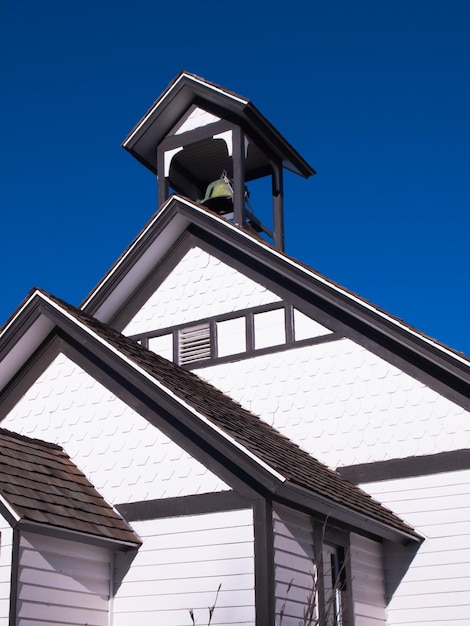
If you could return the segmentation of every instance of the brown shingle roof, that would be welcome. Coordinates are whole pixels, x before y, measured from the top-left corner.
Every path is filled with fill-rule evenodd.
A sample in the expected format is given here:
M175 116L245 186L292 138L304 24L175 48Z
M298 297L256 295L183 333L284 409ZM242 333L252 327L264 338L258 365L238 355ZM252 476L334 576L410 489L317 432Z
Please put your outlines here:
M0 428L0 493L6 501L22 520L25 520L122 542L128 542L138 545L140 541L129 526L102 497L84 475L74 464L61 447L14 433Z
M116 350L150 375L164 387L192 407L257 458L286 478L289 482L304 488L313 493L402 532L413 535L414 531L392 512L388 510L355 485L311 456L282 434L211 385L194 374L144 348L139 344L78 309L52 296L44 294L72 315Z

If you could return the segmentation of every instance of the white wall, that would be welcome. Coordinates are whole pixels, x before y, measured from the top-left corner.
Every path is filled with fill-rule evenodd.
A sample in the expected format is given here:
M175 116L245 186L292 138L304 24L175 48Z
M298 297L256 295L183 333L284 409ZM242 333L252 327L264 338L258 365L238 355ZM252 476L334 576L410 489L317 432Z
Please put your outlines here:
M123 331L124 335L131 335L190 322L212 316L279 301L278 297L261 286L199 248L196 247L190 250L129 323Z
M132 568L128 571L125 557L120 559L115 581L125 578L116 591L113 626L128 626L133 623L142 626L188 626L192 624L189 612L192 608L198 625L202 626L208 622L208 607L213 605L218 587L221 586L211 624L215 626L223 624L255 625L253 516L251 510L243 510L132 523L134 528L143 540L143 544L132 563Z
M384 564L381 544L353 533L349 536L351 543L349 557L351 568L351 579L355 621L355 626L384 626L386 623L384 581Z
M13 531L9 524L0 515L0 624L7 624L10 612L11 569L12 559L12 553Z
M462 408L382 359L349 340L343 339L338 341L291 349L233 363L216 365L195 370L200 375L293 440L308 452L331 467L417 455L426 455L470 446L470 414Z
M394 510L425 536L425 540L387 609L389 626L442 626L468 626L470 606L470 470L368 484L364 486L369 493Z
M20 539L19 579L17 609L17 626L43 626L47 624L90 626L108 626L111 565L111 555L109 550L79 543L42 536L26 532Z
M205 493L227 489L224 483L152 425L65 356L59 355L1 423L3 427L19 433L61 445L109 503L122 503L154 498L174 497L197 493Z
M315 571L314 556L314 543L312 523L310 517L281 506L276 506L274 513L274 543L276 616L278 624L280 617L280 612L283 611L282 624L286 626L301 622L303 611L307 604L309 595L314 587L313 576Z

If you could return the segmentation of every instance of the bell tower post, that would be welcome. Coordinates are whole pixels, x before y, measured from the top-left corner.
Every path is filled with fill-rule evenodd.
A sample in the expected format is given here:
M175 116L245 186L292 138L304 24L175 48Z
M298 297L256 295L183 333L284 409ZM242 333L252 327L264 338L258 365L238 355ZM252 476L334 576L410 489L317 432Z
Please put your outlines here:
M158 207L162 206L171 193L178 193L227 219L246 231L264 238L279 250L284 250L284 217L283 168L288 169L306 178L316 173L254 106L250 101L225 89L189 73L183 71L168 87L123 142L123 147L158 176ZM265 225L254 213L248 198L247 182L271 176L272 225Z

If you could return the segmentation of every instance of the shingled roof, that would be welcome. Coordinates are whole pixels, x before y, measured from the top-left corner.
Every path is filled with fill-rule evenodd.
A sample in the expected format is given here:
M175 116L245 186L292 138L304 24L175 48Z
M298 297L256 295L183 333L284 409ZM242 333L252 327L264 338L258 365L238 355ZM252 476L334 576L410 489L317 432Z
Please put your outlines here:
M289 483L305 489L312 493L412 537L419 538L410 526L355 485L324 465L279 432L217 389L194 374L150 351L84 312L49 294L41 293L102 339L110 347L149 375L164 388L204 417L255 458L278 473Z
M140 545L140 541L131 528L102 497L85 476L75 465L60 446L20 435L0 428L0 494L6 502L22 521L27 521L134 545Z

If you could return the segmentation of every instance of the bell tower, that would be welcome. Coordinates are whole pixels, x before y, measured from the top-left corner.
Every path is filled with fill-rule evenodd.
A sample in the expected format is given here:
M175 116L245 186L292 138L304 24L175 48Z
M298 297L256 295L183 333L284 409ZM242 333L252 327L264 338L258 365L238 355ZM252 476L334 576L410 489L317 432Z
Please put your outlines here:
M283 183L283 167L305 177L316 173L308 164L254 106L249 100L187 72L181 72L156 101L123 142L122 146L158 176L158 206L162 205L171 193L181 194L232 221L243 229L263 233L277 249L284 250ZM255 215L249 199L247 182L268 176L271 178L272 202L272 226L263 224Z

